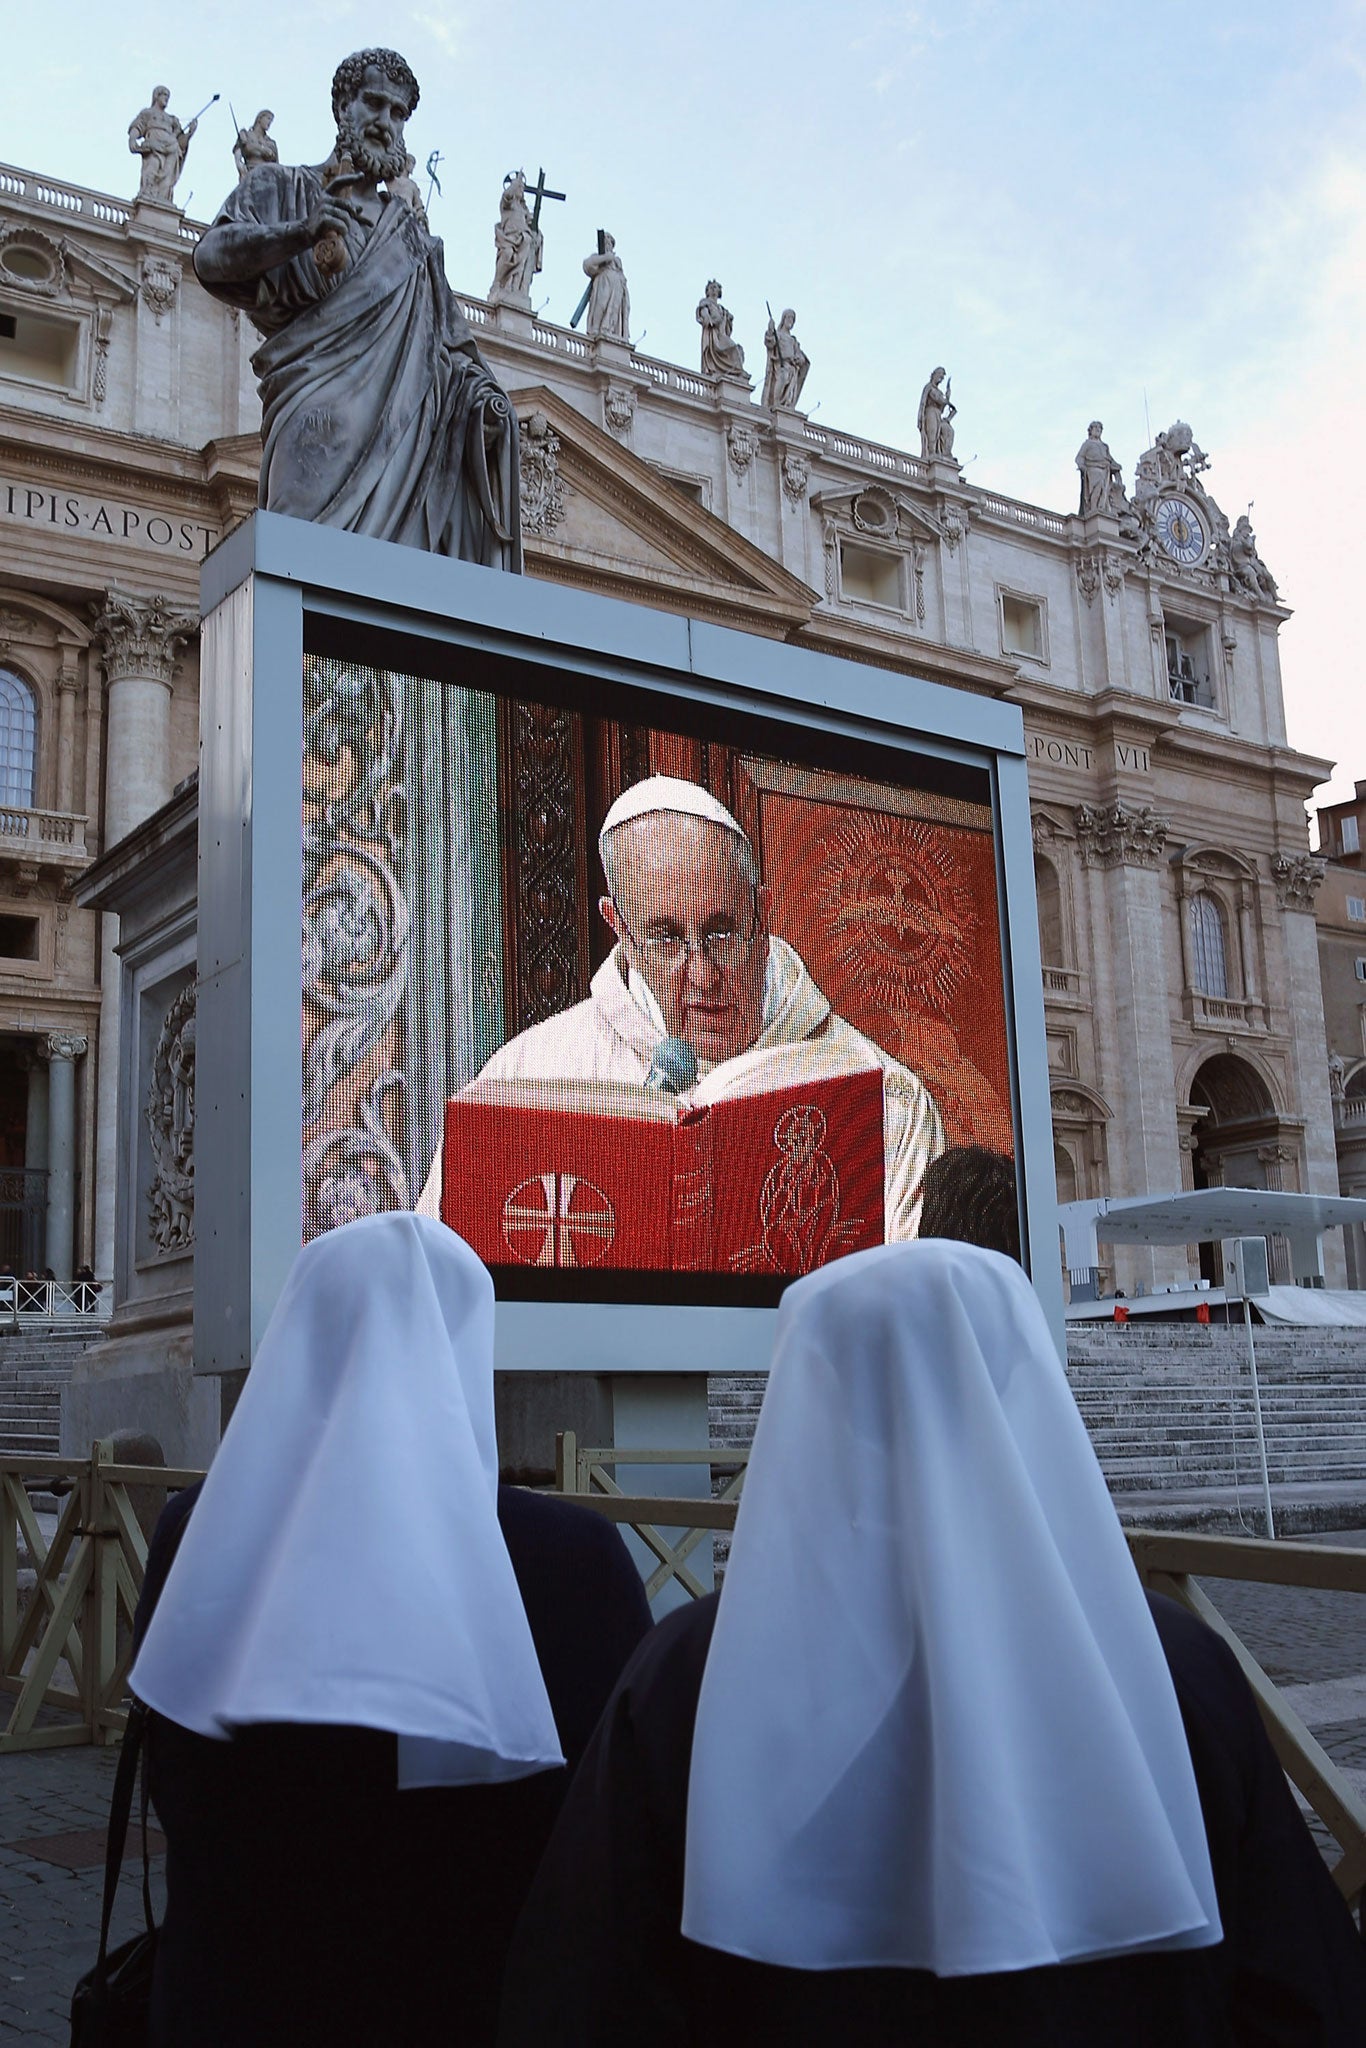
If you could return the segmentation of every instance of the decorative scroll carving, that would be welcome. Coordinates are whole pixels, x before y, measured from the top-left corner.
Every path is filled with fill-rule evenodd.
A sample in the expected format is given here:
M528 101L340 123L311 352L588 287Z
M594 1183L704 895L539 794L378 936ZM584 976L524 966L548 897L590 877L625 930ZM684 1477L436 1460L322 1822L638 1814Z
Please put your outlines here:
M104 404L107 394L108 357L112 331L112 310L107 306L101 305L96 310L94 335L95 341L95 355L93 389L94 401L98 407Z
M1326 865L1309 854L1283 855L1273 857L1272 871L1280 908L1312 912L1317 892L1326 874Z
M635 409L635 394L629 386L611 384L604 395L604 416L607 427L616 434L625 434L631 428Z
M358 1103L354 1123L325 1132L304 1146L302 1165L306 1213L310 1236L376 1213L410 1206L409 1184L401 1156L384 1126L384 1099L391 1091L404 1089L404 1075L392 1070L379 1076Z
M147 1192L148 1215L153 1241L162 1254L181 1254L194 1244L194 1159L196 984L191 980L166 1012L155 1049L144 1114L151 1142L152 1177Z
M516 956L513 984L517 1031L541 1021L581 999L577 940L579 905L574 789L577 721L573 712L541 704L518 702L510 706L513 776L512 842L515 848Z
M1079 555L1076 562L1076 574L1078 585L1088 605L1091 605L1103 584L1112 601L1123 587L1124 578L1122 564L1115 556L1104 550Z
M1165 840L1170 830L1170 821L1158 815L1151 806L1133 809L1121 803L1095 807L1085 803L1076 807L1074 814L1081 857L1086 866L1112 867L1119 864L1154 867L1160 858Z
M181 267L160 255L152 254L145 257L141 268L140 287L142 298L154 315L158 325L175 300L182 274Z
M179 609L162 594L143 597L112 587L107 593L104 607L93 607L96 617L94 636L100 650L107 679L111 683L137 676L171 684L181 646L198 632L198 615Z
M407 802L400 771L401 699L399 680L378 671L326 658L305 663L304 702L303 990L305 1025L301 1121L315 1136L305 1147L305 1236L333 1226L362 1196L357 1177L370 1188L370 1206L354 1213L409 1205L403 1162L382 1124L382 1104L391 1090L403 1087L403 1075L383 1063L407 976L409 915L401 877ZM351 1121L341 1125L331 1121L336 1090ZM359 1069L366 1083L353 1110L349 1107Z
M743 477L748 470L758 451L759 443L758 436L750 427L739 422L733 422L728 430L727 443L728 457L737 477Z
M794 504L800 504L807 492L810 476L810 465L805 455L790 450L784 453L782 464L782 483L784 492Z
M523 533L548 535L565 516L564 495L558 467L560 440L544 413L533 412L521 422L520 451L520 486Z

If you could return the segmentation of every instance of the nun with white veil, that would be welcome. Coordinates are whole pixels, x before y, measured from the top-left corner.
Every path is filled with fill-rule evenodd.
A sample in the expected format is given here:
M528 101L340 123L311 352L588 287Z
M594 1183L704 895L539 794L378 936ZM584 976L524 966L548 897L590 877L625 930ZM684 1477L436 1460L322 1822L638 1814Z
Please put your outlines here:
M1240 1672L1222 1642L1173 1603L1145 1597L1036 1296L1017 1263L976 1246L927 1240L846 1257L787 1290L723 1592L664 1620L626 1669L576 1777L512 1948L502 2048L589 2043L677 2048L718 2037L826 2048L1006 2043L1019 2048L1168 2048L1363 2041L1362 1949L1351 1919L1294 1807Z
M147 1707L150 1793L167 1840L167 1907L157 1952L150 2040L160 2048L262 2048L262 2044L491 2043L508 1941L576 1760L623 1665L650 1624L641 1581L616 1532L583 1509L499 1486L493 1399L493 1287L487 1271L457 1236L429 1219L405 1214L364 1219L312 1242L296 1260L203 1487L172 1499L155 1533L139 1615L131 1688Z

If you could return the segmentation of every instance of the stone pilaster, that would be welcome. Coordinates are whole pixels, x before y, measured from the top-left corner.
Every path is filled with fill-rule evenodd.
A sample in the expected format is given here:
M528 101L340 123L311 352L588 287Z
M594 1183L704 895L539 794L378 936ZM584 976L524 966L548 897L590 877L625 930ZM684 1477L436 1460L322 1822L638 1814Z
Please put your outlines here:
M96 622L94 638L102 658L107 686L105 729L105 800L100 844L104 852L162 805L172 792L170 696L179 652L198 631L198 618L159 594L143 596L111 587ZM117 917L106 912L101 923L101 1002L97 1088L97 1126L104 1133L117 1129L120 1001ZM115 1147L99 1147L95 1193L94 1263L99 1272L111 1271L114 1251Z
M174 675L181 647L198 632L198 618L160 595L141 596L111 587L96 622L94 637L103 661L107 686L105 795L101 842L106 849L159 807L171 792L170 702Z
M72 1271L74 1231L75 1139L75 1062L87 1052L88 1042L84 1036L54 1031L43 1040L41 1049L49 1064L49 1098L47 1227L46 1232L47 1261L61 1281L69 1281Z
M1114 1066L1101 1080L1115 1113L1109 1136L1111 1183L1136 1193L1167 1194L1180 1190L1183 1178L1171 1036L1169 975L1164 943L1163 850L1170 823L1148 806L1133 808L1118 802L1101 806L1082 804L1075 811L1078 848L1092 899L1093 951L1103 951L1114 1037ZM1188 1261L1182 1248L1116 1248L1116 1277L1127 1292L1139 1278L1151 1283L1186 1277Z

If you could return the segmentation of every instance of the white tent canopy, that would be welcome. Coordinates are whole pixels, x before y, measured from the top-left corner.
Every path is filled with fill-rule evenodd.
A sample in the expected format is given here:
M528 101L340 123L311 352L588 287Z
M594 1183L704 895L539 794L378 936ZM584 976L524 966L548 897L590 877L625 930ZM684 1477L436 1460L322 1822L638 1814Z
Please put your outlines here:
M1366 1222L1366 1199L1229 1187L1182 1192L1162 1197L1101 1198L1062 1205L1059 1210L1068 1268L1075 1273L1096 1267L1099 1243L1184 1244L1221 1241L1236 1237L1277 1235L1288 1238L1296 1280L1322 1286L1322 1234L1325 1229Z

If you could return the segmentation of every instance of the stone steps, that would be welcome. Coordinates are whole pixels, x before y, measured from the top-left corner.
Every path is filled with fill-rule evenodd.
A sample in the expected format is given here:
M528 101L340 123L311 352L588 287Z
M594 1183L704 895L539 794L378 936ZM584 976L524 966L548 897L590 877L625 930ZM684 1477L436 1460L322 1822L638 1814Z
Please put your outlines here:
M1261 1486L1245 1335L1241 1327L1095 1328L1069 1333L1068 1379L1112 1491L1150 1496ZM1262 1330L1255 1333L1258 1380L1272 1485L1303 1489L1319 1484L1359 1489L1366 1503L1366 1330ZM711 1437L715 1443L749 1442L762 1398L764 1376L755 1374L710 1382Z
M55 1456L59 1451L61 1394L77 1361L91 1345L102 1341L105 1332L103 1323L87 1323L76 1329L60 1327L25 1328L18 1332L0 1332L0 1454Z

